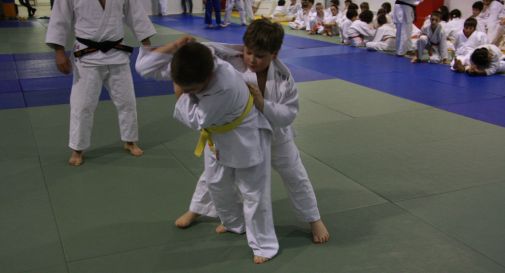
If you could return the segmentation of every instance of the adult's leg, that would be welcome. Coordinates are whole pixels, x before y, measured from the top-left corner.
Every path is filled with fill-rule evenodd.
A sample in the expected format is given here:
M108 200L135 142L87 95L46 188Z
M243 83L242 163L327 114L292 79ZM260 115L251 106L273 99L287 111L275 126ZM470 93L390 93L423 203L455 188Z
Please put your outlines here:
M138 127L136 105L136 100L131 72L129 64L121 64L119 65L108 65L107 77L105 80L105 85L109 92L112 101L117 109L121 140L128 145L124 147L134 156L139 156L143 154L143 151L133 144L138 141Z
M70 117L69 140L69 147L75 151L82 151L86 149L90 146L90 141L93 125L94 112L95 112L97 106L102 85L103 78L106 68L101 66L87 67L78 62L74 64L73 73L73 83L70 98ZM78 164L73 165L80 165L81 162Z

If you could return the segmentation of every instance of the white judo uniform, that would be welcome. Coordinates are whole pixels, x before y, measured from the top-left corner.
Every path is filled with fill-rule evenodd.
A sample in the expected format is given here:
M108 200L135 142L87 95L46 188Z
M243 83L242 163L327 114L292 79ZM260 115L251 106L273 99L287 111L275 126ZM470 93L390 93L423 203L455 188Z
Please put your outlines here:
M420 59L422 59L423 53L426 48L431 53L429 57L429 61L433 63L441 63L444 59L448 60L447 37L441 25L438 25L436 29L432 31L431 25L421 28L421 35L416 43L417 45L418 55Z
M349 27L346 32L346 36L352 46L361 47L365 46L366 42L368 42L372 40L375 35L375 29L370 25L363 21L359 20L356 20L352 22L352 23Z
M407 51L412 48L411 40L412 32L412 24L414 20L415 16L414 9L412 6L416 6L424 0L404 0L400 1L396 1L394 6L393 15L393 21L396 27L396 55L405 55Z
M83 56L74 60L73 69L73 83L70 98L70 126L69 147L74 150L84 150L90 146L94 112L97 106L102 85L105 85L118 112L121 140L127 142L138 142L138 132L136 104L132 77L129 65L129 53L111 48L108 52L97 51ZM46 43L50 45L59 45L64 47L69 36L75 31L75 36L97 42L116 41L124 38L123 21L131 28L137 39L141 41L155 34L155 30L144 9L138 1L132 0L107 0L103 9L99 1L75 0L67 0L65 1L55 1L51 15L46 36ZM88 47L77 41L73 44L75 52Z
M253 107L239 126L226 133L213 133L212 138L215 148L215 152L211 152L207 144L205 151L205 163L204 178L211 197L215 205L215 210L226 229L231 232L240 233L246 232L248 243L256 256L271 258L277 254L279 247L273 224L270 189L271 173L270 157L271 127L265 117ZM197 130L226 124L236 119L243 113L250 96L249 90L244 81L241 74L228 63L215 57L215 66L212 78L204 91L196 94L182 94L177 101L174 112L174 118L192 129ZM157 79L170 79L170 63L173 55L151 52L147 49L142 48L137 59L136 69L142 76Z
M483 45L476 48L476 49L481 48L487 48L491 55L490 65L485 71L487 76L493 75L497 73L505 73L505 57L501 51L497 46L490 44L486 44L488 45ZM463 65L465 66L466 70L468 70L472 64L471 59L471 54L474 52L472 51L461 59Z
M462 30L459 31L455 37L455 43L454 41L455 51L456 57L460 56L464 56L472 52L475 48L489 43L487 36L485 33L479 31L475 31L469 36L471 37L466 37Z
M244 8L244 0L226 0L226 7L225 11L224 24L229 24L231 20L231 16L233 8L235 7L238 12L239 12L241 23L245 25L246 23L246 14Z
M298 148L294 142L294 132L291 126L298 112L298 93L294 81L288 68L276 58L269 67L264 97L264 115L271 124L273 131L271 158L272 167L278 172L281 177L296 215L299 220L310 223L319 220L320 216L316 198L313 188L305 168L301 160ZM247 82L257 85L256 74L248 70L243 62L242 53L242 45L233 45L214 43L206 44L214 49L217 55L224 60L231 63L237 70L242 71ZM216 216L215 207L207 190L207 184L205 180L205 174L202 174L198 182L190 204L189 210L196 213L212 217Z
M396 40L395 36L396 34L396 30L392 24L386 23L378 28L372 41L366 43L366 47L369 49L381 51L395 51Z

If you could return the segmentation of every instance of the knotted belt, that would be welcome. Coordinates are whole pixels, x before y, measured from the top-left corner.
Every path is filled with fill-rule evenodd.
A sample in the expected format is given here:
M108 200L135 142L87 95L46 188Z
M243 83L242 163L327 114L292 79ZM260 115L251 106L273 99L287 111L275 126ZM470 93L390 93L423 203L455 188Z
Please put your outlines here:
M87 46L87 48L74 52L74 56L78 58L79 58L85 55L98 51L106 52L113 48L119 50L124 51L130 53L133 51L133 48L129 46L123 45L121 43L123 39L122 39L115 41L111 41L97 42L90 40L82 38L76 37L76 40L83 44Z
M212 134L217 133L222 134L230 131L234 129L239 126L250 112L254 104L254 101L252 95L250 95L246 106L242 114L237 118L229 123L222 125L217 126L213 126L206 128L200 130L200 136L196 147L194 153L195 156L200 157L204 150L206 143L208 142L209 147L212 152L215 153L215 149L214 144L212 140Z

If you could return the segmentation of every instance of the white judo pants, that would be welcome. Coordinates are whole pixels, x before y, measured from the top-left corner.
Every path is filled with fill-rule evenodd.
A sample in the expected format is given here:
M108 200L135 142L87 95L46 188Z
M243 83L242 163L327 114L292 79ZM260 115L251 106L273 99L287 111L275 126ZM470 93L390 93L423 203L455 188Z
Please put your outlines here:
M413 8L409 6L405 5L395 4L393 12L393 21L396 27L396 54L402 56L406 54L412 47L411 39L413 28L413 22L415 17Z
M73 83L70 98L70 116L69 147L74 150L81 151L87 149L90 145L90 141L93 125L94 113L98 104L103 84L109 92L112 101L117 109L121 140L125 142L134 142L138 141L138 130L136 106L136 102L132 77L129 64L90 66L86 66L79 62L75 62L73 70Z
M231 16L234 5L239 13L240 17L240 19L242 24L246 24L246 20L244 8L244 0L227 0L226 3L226 7L224 23L230 23L231 19Z
M166 16L169 15L168 2L168 0L159 0L160 13L162 16Z
M252 6L253 6L253 0L244 0L244 8L247 20L249 20L249 22L252 22L254 19L255 18Z
M429 41L428 37L426 36L422 36L417 40L416 45L419 59L422 59L424 54L424 50L426 49L431 50L431 54L429 57L429 61L432 63L441 63L444 58L447 58L447 51L444 55L440 50L440 46L432 45Z
M395 49L396 39L394 38L389 38L385 40L387 41L373 42L367 42L366 44L366 48L371 50L382 51L394 51Z
M272 146L272 158L271 163L273 168L278 172L282 179L292 206L298 219L308 223L320 220L320 215L315 194L310 180L301 159L298 149L293 140ZM207 184L205 180L205 174L202 174L198 182L190 204L189 210L202 215L213 217L217 216L215 208L207 188Z
M204 177L207 183L207 187L215 206L216 213L227 230L239 234L245 231L249 245L253 251L254 255L264 257L271 258L275 256L279 250L279 246L274 227L273 221L271 195L271 169L270 160L271 132L264 130L260 130L261 146L259 148L263 150L265 157L262 163L248 168L232 168L221 165L212 152L206 147L205 154L206 155Z

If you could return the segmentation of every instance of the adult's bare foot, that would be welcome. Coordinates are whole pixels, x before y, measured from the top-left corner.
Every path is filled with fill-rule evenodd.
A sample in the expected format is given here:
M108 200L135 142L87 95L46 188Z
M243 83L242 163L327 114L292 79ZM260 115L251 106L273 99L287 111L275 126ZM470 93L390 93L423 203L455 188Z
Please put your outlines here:
M183 229L188 227L201 215L191 211L187 211L176 220L175 223L176 227Z
M256 264L262 264L270 260L270 259L265 257L259 256L254 256L253 261Z
M313 236L313 242L317 244L321 244L325 243L329 241L330 235L325 225L322 221L321 219L314 222L311 222L310 224Z
M79 151L73 150L71 154L71 156L68 161L69 165L74 166L79 166L83 164L84 162L83 154L82 151Z
M136 157L142 156L144 152L143 151L143 150L139 148L137 144L133 142L126 142L124 145L124 149L130 153L132 155Z

